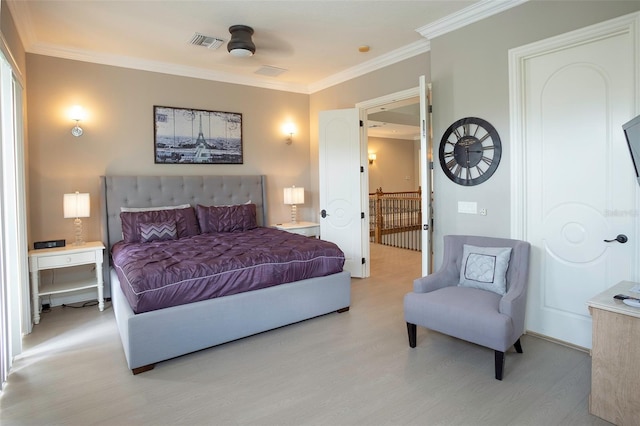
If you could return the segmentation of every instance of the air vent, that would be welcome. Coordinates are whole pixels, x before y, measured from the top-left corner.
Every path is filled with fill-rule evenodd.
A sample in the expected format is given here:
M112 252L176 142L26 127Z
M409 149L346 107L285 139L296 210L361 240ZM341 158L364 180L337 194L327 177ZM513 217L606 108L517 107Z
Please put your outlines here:
M214 50L220 47L224 42L225 40L214 37L204 35L199 33L195 33L189 43L193 45L199 46L203 46Z
M272 66L264 65L254 72L257 74L274 77L276 77L289 70Z

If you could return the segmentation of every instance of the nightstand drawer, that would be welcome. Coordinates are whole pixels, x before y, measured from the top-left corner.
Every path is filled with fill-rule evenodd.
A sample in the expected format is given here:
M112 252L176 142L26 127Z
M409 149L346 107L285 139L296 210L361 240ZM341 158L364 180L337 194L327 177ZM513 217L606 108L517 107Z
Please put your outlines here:
M318 233L318 229L315 227L311 227L309 228L305 228L293 229L289 230L289 232L311 237L312 236L316 236Z
M71 253L65 253L49 256L42 256L37 259L39 269L43 269L63 267L86 264L95 262L96 255L94 251L89 252Z
M309 237L313 237L320 238L320 226L318 223L310 222L298 222L294 223L286 223L271 225L280 230Z

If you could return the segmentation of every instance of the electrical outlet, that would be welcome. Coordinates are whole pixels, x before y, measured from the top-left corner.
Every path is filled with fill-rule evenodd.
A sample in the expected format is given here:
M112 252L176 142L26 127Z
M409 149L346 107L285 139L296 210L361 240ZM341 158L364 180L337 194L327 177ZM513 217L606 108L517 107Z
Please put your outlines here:
M482 208L481 210L480 208L480 215L485 216L487 215L487 210L486 208Z

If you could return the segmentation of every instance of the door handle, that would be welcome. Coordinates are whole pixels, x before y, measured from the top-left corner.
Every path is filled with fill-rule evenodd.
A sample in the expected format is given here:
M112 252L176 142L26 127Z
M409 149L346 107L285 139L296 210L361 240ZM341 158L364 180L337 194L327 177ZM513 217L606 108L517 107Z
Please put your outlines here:
M611 242L616 241L622 244L626 243L628 241L628 237L627 236L623 234L618 234L615 239L608 240L604 240L604 242Z
M320 214L322 218L325 218L330 215L327 213L325 209L322 209L320 213Z

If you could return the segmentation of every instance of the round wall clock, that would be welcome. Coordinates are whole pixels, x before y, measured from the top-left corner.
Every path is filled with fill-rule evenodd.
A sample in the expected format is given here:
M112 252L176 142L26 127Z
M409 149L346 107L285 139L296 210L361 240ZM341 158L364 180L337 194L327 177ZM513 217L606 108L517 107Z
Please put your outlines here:
M477 185L489 179L498 167L501 156L501 140L495 128L485 120L474 117L467 117L456 121L446 130L440 142L439 151L440 164L444 172L451 180L460 185L469 186Z

